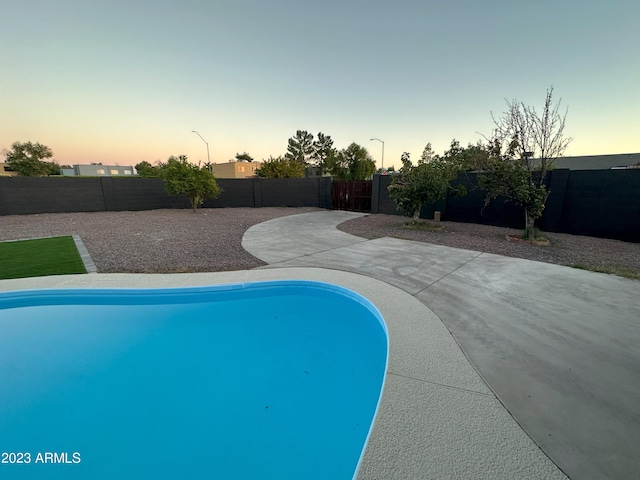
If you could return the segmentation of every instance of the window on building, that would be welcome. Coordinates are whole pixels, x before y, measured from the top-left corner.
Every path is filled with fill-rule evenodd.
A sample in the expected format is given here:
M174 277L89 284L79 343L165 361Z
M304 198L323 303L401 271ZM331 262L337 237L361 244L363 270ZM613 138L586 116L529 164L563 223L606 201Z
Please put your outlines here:
M124 170L123 174L124 173L126 175L132 175L132 171L130 170Z
M111 175L118 175L119 173L120 172L116 169L111 169L110 171Z
M238 166L238 171L242 173L245 172L245 167L243 166Z
M100 175L105 175L106 173L105 169L97 169L97 174Z

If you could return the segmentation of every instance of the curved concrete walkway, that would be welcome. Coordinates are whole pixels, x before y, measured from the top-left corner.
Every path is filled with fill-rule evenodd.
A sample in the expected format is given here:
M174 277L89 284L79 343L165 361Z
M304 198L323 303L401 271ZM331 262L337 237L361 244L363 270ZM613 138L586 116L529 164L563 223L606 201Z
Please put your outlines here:
M403 301L417 300L428 309L408 320L405 336L391 337L393 356L412 349L406 371L392 358L381 410L359 476L365 478L555 478L562 473L550 468L545 457L523 446L520 436L516 450L512 439L523 432L503 408L489 412L485 405L496 405L495 398L469 374L461 353L453 355L455 364L444 367L438 350L430 351L420 332L424 322L433 323L432 311L444 322L491 390L540 448L572 479L640 478L640 282L622 278L543 263L390 238L367 240L337 231L337 224L361 214L327 211L283 217L254 226L244 234L243 248L271 265L262 268L313 267L353 272L377 279L404 291ZM483 429L498 422L509 437L495 438L498 432ZM430 416L441 417L434 431ZM502 464L498 472L492 470L494 460ZM410 369L423 369L423 375L414 375ZM489 444L493 454L484 458ZM437 345L448 340L440 336Z

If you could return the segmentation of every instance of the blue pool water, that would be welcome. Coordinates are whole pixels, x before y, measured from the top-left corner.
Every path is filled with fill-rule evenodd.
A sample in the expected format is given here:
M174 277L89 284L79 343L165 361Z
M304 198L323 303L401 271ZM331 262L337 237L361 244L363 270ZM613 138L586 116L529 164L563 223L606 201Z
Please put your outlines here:
M67 290L0 293L0 479L197 479L254 478L337 479L354 477L377 408L386 372L388 345L386 328L380 314L365 298L340 287L315 282L283 281L181 289L147 290Z

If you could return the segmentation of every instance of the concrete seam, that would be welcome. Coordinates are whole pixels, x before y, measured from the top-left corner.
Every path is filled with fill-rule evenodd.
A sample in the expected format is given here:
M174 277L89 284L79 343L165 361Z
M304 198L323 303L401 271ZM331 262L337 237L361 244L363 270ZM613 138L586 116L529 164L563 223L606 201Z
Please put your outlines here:
M489 394L485 393L454 386L430 381L396 373L391 372L387 372L388 375L392 375L398 377L417 381L423 383L425 383L444 388L471 394L489 398L497 400L497 397L493 394Z
M482 252L460 265L452 271L441 277L437 280L424 287L424 288L412 295L414 296L414 297L418 295L428 289L432 286L451 275L460 269L484 254L484 252Z
M305 254L301 256L311 256L328 252L340 249L346 247L357 245L368 242L370 240L364 239L363 241L359 241L337 247L333 247L328 249L315 252L311 254ZM295 257L298 258L300 257Z
M270 262L266 265L276 265L298 259L306 257L311 257L320 254L325 253L343 248L361 244L371 240L365 239L364 240L331 248L324 250L316 251L312 253L307 253L299 255L285 259L275 262Z

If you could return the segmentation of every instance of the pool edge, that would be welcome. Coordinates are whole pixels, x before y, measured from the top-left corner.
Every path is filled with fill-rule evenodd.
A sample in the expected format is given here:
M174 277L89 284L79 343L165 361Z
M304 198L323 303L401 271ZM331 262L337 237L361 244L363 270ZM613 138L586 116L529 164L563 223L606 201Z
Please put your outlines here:
M387 373L382 396L368 441L355 478L433 478L484 471L488 468L495 473L494 478L511 478L519 471L522 477L566 478L532 441L491 393L469 393L464 384L481 385L482 381L457 345L450 347L451 356L441 360L438 349L443 340L455 343L448 330L440 320L428 307L406 292L382 281L359 274L320 268L290 267L211 273L173 274L112 274L78 275L0 281L0 291L39 288L128 288L194 286L263 280L294 279L323 281L348 288L370 300L381 312L389 328L389 349ZM405 372L421 366L425 359L443 370L443 378L452 377L445 383L436 376L427 380L413 379ZM424 335L416 335L411 328L426 322L440 337L434 337L434 343ZM436 399L452 400L444 403L429 403L424 392L437 394ZM423 390L397 391L399 383L404 387L416 384ZM448 364L451 357L457 363L452 370ZM429 431L435 423L439 429ZM458 410L465 407L464 415ZM398 334L399 324L403 330Z

